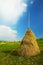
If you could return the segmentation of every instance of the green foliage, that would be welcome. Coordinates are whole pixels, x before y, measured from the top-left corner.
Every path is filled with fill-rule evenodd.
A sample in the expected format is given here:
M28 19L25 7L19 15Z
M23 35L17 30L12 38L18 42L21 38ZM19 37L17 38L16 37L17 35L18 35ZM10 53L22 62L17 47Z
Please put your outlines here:
M0 65L43 65L43 40L38 39L37 41L40 48L41 52L39 55L32 57L23 57L18 55L18 53L17 53L20 47L20 42L0 42ZM5 44L4 45L4 43L5 43Z

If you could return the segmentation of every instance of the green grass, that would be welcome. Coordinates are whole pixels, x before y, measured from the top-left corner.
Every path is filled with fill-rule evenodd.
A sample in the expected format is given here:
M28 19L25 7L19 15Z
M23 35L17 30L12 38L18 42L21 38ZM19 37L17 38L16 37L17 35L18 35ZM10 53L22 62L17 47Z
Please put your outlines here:
M43 40L38 39L37 41L40 48L41 52L39 55L32 57L23 57L18 55L18 53L17 53L20 47L20 42L0 42L0 65L43 65ZM5 43L6 44L1 44L1 43Z

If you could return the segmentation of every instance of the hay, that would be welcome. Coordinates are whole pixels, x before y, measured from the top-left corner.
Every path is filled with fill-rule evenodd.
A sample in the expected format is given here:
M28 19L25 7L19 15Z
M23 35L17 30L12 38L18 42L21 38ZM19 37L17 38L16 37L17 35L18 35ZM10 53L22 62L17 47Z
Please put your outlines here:
M20 50L19 51L19 55L24 56L32 56L36 55L40 53L40 50L38 45L34 34L31 30L27 30L25 35L22 41L21 42Z

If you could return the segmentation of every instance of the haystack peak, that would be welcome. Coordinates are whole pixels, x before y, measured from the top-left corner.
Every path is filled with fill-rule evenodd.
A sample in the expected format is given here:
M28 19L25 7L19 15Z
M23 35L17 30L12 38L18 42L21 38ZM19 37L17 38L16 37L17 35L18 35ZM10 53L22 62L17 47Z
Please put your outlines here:
M27 29L26 33L31 33L33 32L29 29Z

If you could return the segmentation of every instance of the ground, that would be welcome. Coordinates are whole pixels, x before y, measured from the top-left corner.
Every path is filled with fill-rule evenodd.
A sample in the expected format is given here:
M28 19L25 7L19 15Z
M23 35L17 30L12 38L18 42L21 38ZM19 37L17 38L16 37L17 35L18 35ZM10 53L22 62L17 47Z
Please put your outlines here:
M43 39L38 39L37 41L40 48L41 52L40 54L32 57L23 57L18 55L18 51L20 47L20 42L0 42L0 65L43 65Z

